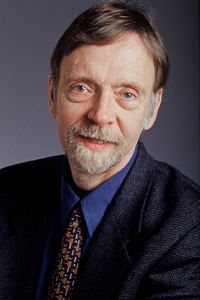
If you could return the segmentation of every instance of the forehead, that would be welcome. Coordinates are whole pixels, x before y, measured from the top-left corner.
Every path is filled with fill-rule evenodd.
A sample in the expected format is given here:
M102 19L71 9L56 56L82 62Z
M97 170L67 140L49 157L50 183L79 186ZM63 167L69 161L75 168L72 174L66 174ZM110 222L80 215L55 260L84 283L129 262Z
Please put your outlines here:
M119 39L110 44L101 46L102 45L83 45L73 51L70 55L63 57L61 64L60 73L61 77L75 77L79 76L90 77L95 80L99 80L99 82L105 82L107 78L114 83L114 81L127 80L129 78L143 82L144 84L152 78L152 85L154 84L155 78L155 70L153 58L148 50L139 34L135 33L131 33L125 35Z

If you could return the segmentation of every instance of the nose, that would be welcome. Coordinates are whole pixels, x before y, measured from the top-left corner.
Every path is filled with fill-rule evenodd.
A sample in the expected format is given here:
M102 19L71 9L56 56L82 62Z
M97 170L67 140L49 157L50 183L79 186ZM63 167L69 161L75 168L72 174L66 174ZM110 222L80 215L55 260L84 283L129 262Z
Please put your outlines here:
M116 115L114 111L114 106L112 96L110 96L107 94L101 93L95 100L92 107L90 109L88 113L88 119L93 120L96 124L101 125L112 124L114 123L116 119Z

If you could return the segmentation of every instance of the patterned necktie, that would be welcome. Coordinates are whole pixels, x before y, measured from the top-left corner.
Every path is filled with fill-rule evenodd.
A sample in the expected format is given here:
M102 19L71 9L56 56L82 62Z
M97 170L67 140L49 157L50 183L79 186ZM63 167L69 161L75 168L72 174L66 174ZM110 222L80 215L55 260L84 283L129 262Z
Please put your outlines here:
M74 288L75 281L77 277L78 268L81 256L82 240L83 239L81 231L81 211L80 207L76 206L72 211L70 215L70 222L63 237L60 250L52 276L51 281L48 288L47 299L70 300L70 296L72 296L72 292Z

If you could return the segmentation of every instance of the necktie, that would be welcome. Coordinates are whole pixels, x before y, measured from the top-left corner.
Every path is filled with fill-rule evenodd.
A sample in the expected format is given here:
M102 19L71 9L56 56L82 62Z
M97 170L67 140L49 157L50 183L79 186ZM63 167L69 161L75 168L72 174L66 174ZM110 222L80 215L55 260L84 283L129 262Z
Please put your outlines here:
M52 276L51 281L48 288L47 299L70 300L77 276L78 268L81 256L82 241L81 224L81 211L80 207L76 206L72 211L70 215L70 221L62 240L59 254Z

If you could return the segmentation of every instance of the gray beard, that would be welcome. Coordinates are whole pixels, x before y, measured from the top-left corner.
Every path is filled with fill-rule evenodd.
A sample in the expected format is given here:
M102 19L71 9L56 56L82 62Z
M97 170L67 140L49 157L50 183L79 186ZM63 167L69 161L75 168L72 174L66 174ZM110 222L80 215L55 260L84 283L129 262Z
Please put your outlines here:
M121 135L113 134L110 128L102 127L95 125L91 125L90 126L73 124L66 132L65 135L65 142L64 147L65 153L69 161L73 166L77 170L91 174L100 174L105 172L111 169L121 162L125 155L125 138ZM89 138L99 139L103 141L112 143L112 146L108 149L104 151L94 151L86 147L80 140L77 136L81 136Z

